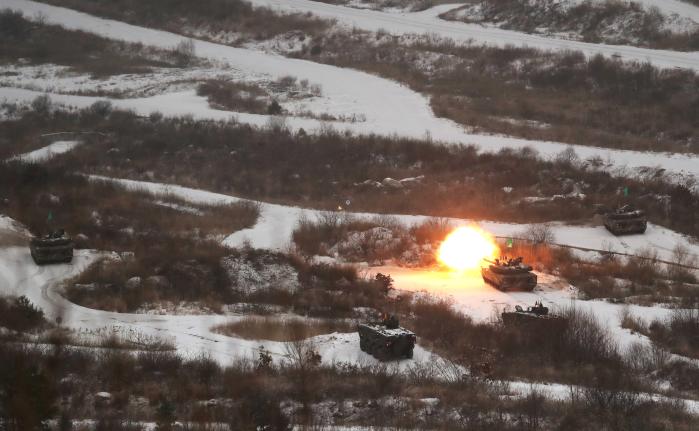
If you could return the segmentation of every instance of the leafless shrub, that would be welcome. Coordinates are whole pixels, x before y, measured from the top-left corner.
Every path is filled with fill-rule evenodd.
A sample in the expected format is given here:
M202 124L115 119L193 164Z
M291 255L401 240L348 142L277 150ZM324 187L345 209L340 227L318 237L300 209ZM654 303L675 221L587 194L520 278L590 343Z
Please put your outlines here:
M44 94L39 96L32 100L31 105L32 108L36 113L44 115L48 114L52 108L52 101L48 95Z
M434 244L444 239L452 231L453 227L449 219L445 218L430 218L423 223L414 225L410 229L411 234L415 237L416 242L419 244Z
M682 244L678 244L673 248L671 261L676 265L667 265L667 271L668 277L672 280L678 282L690 282L688 283L696 282L696 277L695 272L688 268L687 267L697 266L696 257L690 252L689 248Z
M111 113L113 108L111 102L104 100L98 100L91 105L89 109L93 114L102 117L107 117Z
M224 109L233 111L260 114L268 113L272 115L281 115L281 106L279 111L269 112L268 108L269 104L269 98L267 92L259 86L250 84L230 81L218 80L208 80L198 85L197 90L198 95L207 97L210 105L217 109Z
M669 349L675 353L695 358L699 358L699 339L696 335L699 331L699 309L695 308L689 309L681 309L675 310L667 321L659 320L655 320L649 325L650 337L654 342Z
M181 67L186 67L192 64L196 57L194 40L187 38L180 41L177 45L173 47L171 51L171 55L175 62Z
M528 228L524 233L523 237L529 241L534 244L549 244L555 242L555 236L553 230L549 224L535 224Z
M636 332L646 335L648 332L647 326L642 319L632 314L628 306L623 306L619 313L619 318L621 322L621 327L627 329L631 330L632 332Z
M591 312L575 307L570 307L561 312L567 322L563 343L563 348L567 356L578 361L593 363L597 361L603 361L614 360L618 358L618 352L615 344L611 336L608 331Z
M289 128L286 117L282 116L270 116L266 123L266 127L270 132L279 134L280 133L284 133L288 132Z

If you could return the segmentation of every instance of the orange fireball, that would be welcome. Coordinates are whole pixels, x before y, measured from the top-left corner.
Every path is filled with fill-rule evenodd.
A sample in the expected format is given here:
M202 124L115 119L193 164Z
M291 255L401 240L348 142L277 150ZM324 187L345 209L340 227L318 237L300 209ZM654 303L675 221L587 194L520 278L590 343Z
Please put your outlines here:
M491 235L479 228L474 226L465 226L456 229L448 235L442 243L438 252L438 259L441 263L454 270L458 271L462 271L479 268L483 259L491 259L497 256L498 248Z

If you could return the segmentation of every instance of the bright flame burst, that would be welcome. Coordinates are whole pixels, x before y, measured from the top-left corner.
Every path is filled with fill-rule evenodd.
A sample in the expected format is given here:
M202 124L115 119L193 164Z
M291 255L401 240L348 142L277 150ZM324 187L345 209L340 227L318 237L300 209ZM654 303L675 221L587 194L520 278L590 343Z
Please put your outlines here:
M438 254L439 261L453 270L463 271L480 267L481 261L486 258L493 259L497 254L498 248L493 239L490 235L481 229L473 226L460 227L449 234L441 244Z

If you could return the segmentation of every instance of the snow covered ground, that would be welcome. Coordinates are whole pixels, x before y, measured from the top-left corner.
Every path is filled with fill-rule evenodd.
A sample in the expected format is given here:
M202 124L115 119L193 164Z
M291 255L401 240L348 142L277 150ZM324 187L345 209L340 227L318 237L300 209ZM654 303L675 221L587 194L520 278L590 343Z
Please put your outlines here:
M625 59L651 63L659 67L679 67L697 70L699 66L699 52L689 53L647 49L627 46L596 44L538 36L482 25L448 22L441 19L437 16L457 6L453 5L442 5L420 12L393 12L359 9L305 0L250 0L256 6L266 6L278 11L291 12L312 13L323 18L333 19L349 26L371 31L383 30L393 34L433 34L459 41L471 41L498 46L514 45L531 47L549 50L569 50L580 51L587 55L603 54L607 56L618 55ZM688 8L681 9L697 13ZM662 0L654 0L659 4ZM675 4L675 10L680 8Z
M102 95L116 98L127 97L142 97L155 95L167 92L174 92L192 88L194 81L220 78L224 78L228 80L237 79L236 71L229 68L203 67L185 69L179 68L154 68L152 72L144 73L119 75L98 78L94 78L89 74L72 72L70 67L50 64L40 65L0 65L0 87L13 87L49 93L68 94ZM254 81L256 77L246 74L245 78L249 81Z
M478 145L483 151L496 151L503 148L534 148L544 156L554 156L571 146L562 143L527 140L500 136L472 134L452 121L435 117L425 97L395 82L362 72L201 41L196 41L195 48L197 55L225 64L237 76L249 76L257 80L261 74L276 79L288 74L321 86L323 97L315 98L304 105L294 106L298 110L304 109L318 115L325 113L341 118L355 117L367 120L355 123L325 123L306 118L286 118L286 124L292 129L317 130L327 125L359 134L376 134L423 138L428 134L434 141ZM68 28L84 30L106 37L163 48L173 47L184 38L175 34L138 27L115 21L102 19L70 10L23 0L0 0L0 4L21 10L28 16L38 13L48 22L60 24ZM269 116L212 110L204 99L190 90L141 98L111 100L115 106L146 115L157 110L168 116L191 115L195 118L224 120L234 117L239 122L265 126L270 120ZM582 159L598 156L609 162L610 167L635 169L659 166L670 172L699 177L699 156L691 155L614 150L588 146L573 146ZM28 102L41 93L28 90L12 88L0 88L0 100ZM80 107L88 106L99 98L51 94L53 101ZM314 5L335 6L299 0L298 5L309 3ZM350 8L339 8L344 11L357 11ZM693 63L699 67L699 56Z
M602 301L575 301L575 288L553 277L540 274L541 285L532 293L522 292L503 293L485 284L477 272L459 274L434 270L414 269L395 267L374 267L371 272L389 273L395 280L396 289L413 291L425 291L431 295L453 299L456 307L476 320L487 320L507 306L522 305L531 305L539 298L554 309L574 305L594 313L600 321L607 325L622 349L628 348L633 342L648 343L647 338L622 328L619 316L622 306ZM683 243L695 256L699 256L699 244L691 243L686 237L652 224L645 235L628 236L621 239L613 236L602 227L555 225L551 226L558 243L588 248L606 249L610 246L619 245L632 252L636 247L656 249L661 257L670 259L672 247ZM235 247L248 243L254 247L281 250L288 248L293 230L301 217L313 218L319 215L319 211L259 202L260 214L257 224L251 228L234 233L224 240L224 244ZM117 182L132 190L146 191L156 195L170 195L198 204L216 204L239 202L240 198L221 194L171 185L128 180L117 180L100 177L91 178ZM476 222L484 229L496 235L509 236L525 230L532 225L486 222ZM660 307L646 307L631 305L628 311L649 321L669 317L671 310ZM393 215L405 224L420 223L428 217L411 215ZM377 214L353 213L357 217L371 218ZM454 219L455 224L470 224L474 221Z
M477 321L490 321L506 308L512 310L517 304L523 307L532 306L534 302L540 300L554 312L573 306L579 309L593 313L601 323L608 328L622 352L634 343L648 344L650 341L644 336L621 327L620 314L625 305L611 303L601 300L576 300L576 288L554 277L544 274L539 274L539 284L533 292L502 292L484 283L478 270L461 273L447 271L415 269L388 266L372 268L372 272L388 273L394 278L397 289L415 292L424 292L432 296L452 300L455 308ZM674 311L666 308L628 305L628 309L631 314L645 320L649 323L653 320L667 318Z
M69 152L77 146L81 144L81 141L70 140L72 141L58 141L54 142L49 145L30 152L12 157L10 160L16 160L28 163L39 163L47 161L57 155Z
M677 245L685 245L691 254L699 257L699 244L694 243L687 237L660 226L650 224L645 234L616 237L601 226L573 226L554 222L550 227L558 244L606 251L610 250L632 254L636 251L645 248L656 250L661 259L672 259L672 249ZM255 202L259 204L260 212L257 222L253 227L236 232L226 238L224 244L235 248L247 242L255 248L286 250L291 240L291 235L299 220L303 217L313 220L323 212L316 210L259 202ZM168 184L93 176L97 180L114 181L130 189L146 191L155 195L170 195L197 204L218 204L240 202L241 198L223 194ZM532 226L531 224L506 223L457 219L450 219L456 225L478 224L481 228L497 236L518 236ZM430 217L420 215L390 215L407 225L421 223ZM377 217L376 213L350 213L359 218Z
M211 327L241 318L221 315L159 315L110 312L86 308L70 302L60 295L61 282L81 272L102 254L94 251L78 250L72 264L37 266L32 260L27 247L0 247L0 295L25 295L35 304L43 309L48 320L60 318L65 327L86 332L114 331L125 334L138 333L142 336L156 337L173 343L184 357L208 356L224 365L244 357L255 359L260 348L267 350L273 355L276 361L283 360L287 356L286 343L260 340L245 340L212 332ZM326 365L341 362L363 365L374 364L378 361L359 349L358 333L339 334L335 333L311 338ZM417 345L414 354L414 361L404 360L396 363L397 368L404 369L420 364L431 367L437 372L436 364L440 364L440 359L421 347Z
M26 295L34 303L43 309L48 319L61 319L64 326L83 333L132 333L163 339L173 343L180 354L186 357L208 356L225 366L242 357L254 359L261 349L268 351L276 362L288 359L286 343L243 339L221 335L210 331L213 326L230 322L238 318L218 315L157 315L108 312L81 307L66 300L59 292L62 281L81 272L102 253L93 251L79 251L72 264L66 264L38 267L33 263L26 247L0 247L0 295ZM542 286L533 293L503 293L484 285L477 273L455 275L386 267L376 269L391 273L400 289L426 291L431 295L453 298L456 307L478 320L486 320L495 312L503 307L518 304L528 305L538 298L554 308L572 305L573 288L550 277L541 278ZM325 364L347 363L361 365L375 364L377 360L360 350L357 333L340 334L336 333L314 337L311 340ZM592 311L610 330L623 349L635 342L648 343L648 339L621 328L618 323L619 306L599 301L577 301L575 306ZM418 366L435 377L449 379L456 378L465 371L416 345L413 360L396 361L391 365L403 372ZM534 390L552 399L565 400L575 387L557 384L507 382L514 396L524 396ZM669 311L661 308L632 306L631 312L646 319L666 317ZM0 237L4 233L27 235L26 230L9 218L0 216ZM688 410L694 414L699 414L699 402L684 400ZM650 397L664 398L658 395L645 394Z

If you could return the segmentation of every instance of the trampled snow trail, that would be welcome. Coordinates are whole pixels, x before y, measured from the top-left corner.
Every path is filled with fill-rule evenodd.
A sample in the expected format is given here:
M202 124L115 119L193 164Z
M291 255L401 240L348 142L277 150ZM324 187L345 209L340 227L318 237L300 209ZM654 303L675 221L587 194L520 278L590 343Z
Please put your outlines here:
M239 73L244 72L278 78L289 74L322 86L323 96L313 111L348 116L355 114L366 117L366 121L354 123L335 123L336 128L362 134L396 135L421 139L428 134L438 142L473 144L486 151L496 151L503 148L534 148L544 156L553 156L571 146L561 143L529 140L490 135L469 134L460 126L451 121L435 117L425 97L395 82L362 72L206 42L196 41L195 48L198 55L227 63ZM181 35L134 26L116 21L103 19L67 9L24 0L0 0L0 6L21 10L30 17L38 13L49 22L98 34L105 37L164 48L171 48L184 39ZM197 96L192 92L157 95L149 98L111 100L115 106L133 110L145 116L154 111L160 111L167 115L192 115L196 118L223 119L235 117L238 121L259 125L267 122L268 116L212 110L203 98ZM699 177L699 155L689 155L613 150L589 146L573 146L582 159L598 156L617 167L639 168L660 166L670 172ZM0 87L0 101L30 100L40 93L27 90ZM54 100L78 106L87 106L99 98L62 95L51 95ZM319 129L321 122L303 118L291 118L287 120L290 128Z
M384 30L392 34L434 34L459 41L471 41L498 46L508 45L533 47L548 50L565 50L580 51L587 55L603 54L607 56L618 55L625 59L643 62L649 62L659 67L678 67L698 70L699 66L699 52L689 53L641 48L629 46L596 44L545 37L480 25L446 21L436 16L454 6L444 5L420 12L396 13L354 8L306 0L249 0L255 5L269 7L275 10L287 12L309 12L324 18L334 19L343 24L370 31ZM694 13L693 9L683 8Z

